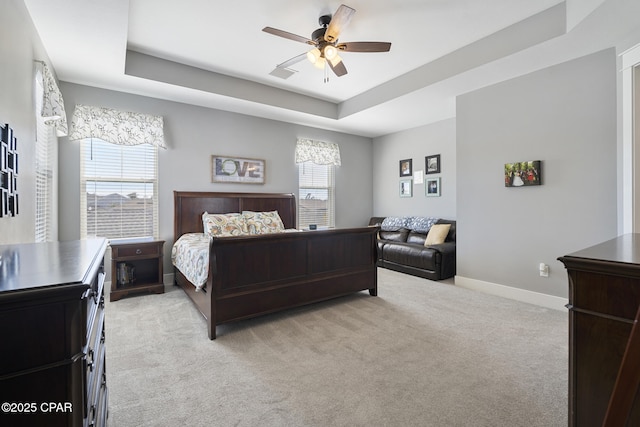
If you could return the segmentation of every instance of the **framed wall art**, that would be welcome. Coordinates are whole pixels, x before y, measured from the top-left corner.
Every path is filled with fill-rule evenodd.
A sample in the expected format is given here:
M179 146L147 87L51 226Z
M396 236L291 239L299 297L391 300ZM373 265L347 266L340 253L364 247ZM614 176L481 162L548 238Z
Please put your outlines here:
M0 125L0 217L15 216L18 214L19 201L18 192L18 172L19 158L17 146L17 138L9 124Z
M441 194L441 181L440 176L436 178L427 178L425 181L425 195L429 197L439 197Z
M212 155L211 159L212 179L212 183L233 183L256 184L264 184L266 177L266 167L265 160L258 159L244 158L216 155Z
M428 156L425 157L425 173L428 174L434 174L439 173L441 172L440 159L440 154L436 155Z
M412 159L406 159L404 160L400 160L399 165L399 169L400 177L411 177L413 173L412 170Z
M402 179L400 180L399 189L399 193L400 197L412 197L412 179Z
M504 166L504 173L505 187L512 187L535 186L542 184L541 161L537 160L538 161L527 161L511 163L506 163Z

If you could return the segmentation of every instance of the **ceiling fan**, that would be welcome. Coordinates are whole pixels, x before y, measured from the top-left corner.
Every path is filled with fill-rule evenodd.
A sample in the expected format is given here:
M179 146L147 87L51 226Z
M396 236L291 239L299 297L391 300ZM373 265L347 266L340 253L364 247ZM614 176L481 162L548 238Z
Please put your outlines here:
M327 64L338 77L347 74L347 69L338 53L342 51L347 52L388 52L391 46L390 42L348 42L338 43L338 39L341 32L349 23L356 10L343 4L332 15L323 15L318 19L321 27L313 32L310 39L305 37L271 27L262 28L264 32L313 46L311 50L294 57L276 66L276 69L284 69L306 58L317 67L323 69ZM328 80L325 72L325 82Z

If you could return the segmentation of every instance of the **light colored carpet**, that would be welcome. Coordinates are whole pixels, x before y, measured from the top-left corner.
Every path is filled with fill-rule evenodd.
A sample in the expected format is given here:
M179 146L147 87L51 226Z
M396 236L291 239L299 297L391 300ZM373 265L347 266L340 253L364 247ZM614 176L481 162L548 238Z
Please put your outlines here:
M134 296L106 304L107 376L109 391L109 426L493 426L565 426L567 421L567 314L452 286L452 281L434 282L379 268L379 297L371 297L367 292L219 327L217 340L208 340L205 321L181 289L171 286L166 294Z

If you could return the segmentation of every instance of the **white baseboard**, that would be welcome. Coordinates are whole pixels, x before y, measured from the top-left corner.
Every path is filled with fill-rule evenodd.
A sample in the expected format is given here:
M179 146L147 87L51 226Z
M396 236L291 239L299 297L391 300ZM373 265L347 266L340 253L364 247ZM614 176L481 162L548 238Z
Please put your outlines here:
M532 304L548 308L562 311L566 311L565 305L568 304L568 299L541 293L526 290L502 285L484 281L459 276L455 276L454 282L455 286L459 286L465 288L510 299Z

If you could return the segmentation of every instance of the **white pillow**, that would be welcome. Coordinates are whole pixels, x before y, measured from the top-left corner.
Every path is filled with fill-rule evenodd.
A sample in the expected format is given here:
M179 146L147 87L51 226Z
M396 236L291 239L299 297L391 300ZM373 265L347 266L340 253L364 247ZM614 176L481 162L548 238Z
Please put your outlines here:
M424 246L434 245L444 243L449 232L451 224L434 224L430 228L425 241Z

